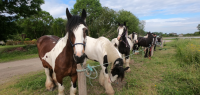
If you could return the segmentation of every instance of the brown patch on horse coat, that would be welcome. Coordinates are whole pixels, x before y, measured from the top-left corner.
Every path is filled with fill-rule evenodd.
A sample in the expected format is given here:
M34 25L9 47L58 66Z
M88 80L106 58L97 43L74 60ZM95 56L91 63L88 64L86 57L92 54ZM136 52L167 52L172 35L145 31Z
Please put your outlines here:
M52 50L52 48L57 44L50 44L53 42L57 42L59 39L59 37L55 36L44 36L40 37L37 41L37 45L39 57L42 62L43 66L43 67L52 69L52 68L49 64L49 63L42 59L43 55L44 57L46 53ZM42 44L47 44L45 45L40 45Z
M54 70L56 74L57 81L62 84L62 81L63 77L68 76L72 76L77 75L76 69L72 69L75 68L77 68L77 66L73 58L73 49L72 49L69 41L68 39L67 44L63 50L56 59L55 62L55 66ZM77 79L76 77L75 81ZM67 57L69 58L66 58Z

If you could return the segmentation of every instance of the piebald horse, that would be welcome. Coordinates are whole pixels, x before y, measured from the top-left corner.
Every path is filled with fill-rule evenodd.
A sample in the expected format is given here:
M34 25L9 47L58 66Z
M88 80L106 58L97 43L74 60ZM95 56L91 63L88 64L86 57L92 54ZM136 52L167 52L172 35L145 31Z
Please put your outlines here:
M137 37L137 33L133 32L129 35L128 36L128 37L132 42L134 44L138 42Z
M102 69L100 73L99 79L99 83L105 88L107 94L108 93L110 95L114 95L114 91L111 85L111 82L114 82L117 78L122 80L124 77L124 71L125 71L130 67L123 68L123 59L121 58L121 54L119 52L108 39L104 37L100 37L96 39L91 37L87 36L87 43L86 47L85 52L87 56L87 58L92 60L97 61L100 63ZM109 77L107 68L110 63L111 67L111 74Z
M88 30L87 26L85 22L86 16L86 11L83 9L81 18L80 16L72 16L69 12L68 8L66 9L66 13L68 20L68 21L66 25L66 35L63 37L59 39L58 37L52 35L48 36L47 35L40 37L37 41L37 45L40 61L41 59L46 75L46 81L45 85L48 90L53 90L56 83L58 86L58 94L60 95L64 95L64 91L63 80L64 77L69 76L71 77L71 82L70 95L75 95L76 91L77 73L76 68L77 70L77 63L83 63L85 59L86 55L85 54L86 34L87 30Z
M122 55L122 57L123 57L126 64L126 67L130 67L129 65L130 59L129 54L130 56L130 51L132 48L134 43L132 43L132 42L128 37L128 30L126 26L126 25L125 21L124 24L119 24L117 31L118 31L118 37L113 39L112 40L113 45L117 48ZM130 72L130 68L126 71L129 72Z
M154 35L153 37L152 33L148 32L147 34L148 38L140 37L138 37L138 42L139 43L135 44L134 43L133 50L137 49L137 51L139 47L142 46L146 48L148 48L153 45L154 45ZM147 56L148 52L148 49L145 49L146 52L144 57L149 57ZM138 46L136 49L135 45L139 45Z

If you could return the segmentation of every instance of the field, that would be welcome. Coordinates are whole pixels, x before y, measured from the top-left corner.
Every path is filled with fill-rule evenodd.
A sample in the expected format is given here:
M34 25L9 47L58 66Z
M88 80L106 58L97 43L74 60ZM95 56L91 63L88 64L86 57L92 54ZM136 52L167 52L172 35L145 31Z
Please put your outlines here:
M38 53L36 45L13 45L15 46L11 45L7 45L9 46L0 46L0 63L2 62L6 62L10 61L19 60L33 58L38 57L38 56L37 52Z
M131 56L132 58L130 65L131 69L131 72L125 74L125 78L121 83L120 81L112 83L112 85L115 91L115 95L173 95L200 95L200 74L199 63L200 56L199 58L200 53L199 40L174 40L173 42L169 42L165 44L164 49L158 47L154 53L154 55L151 59L143 58L141 52L139 55L135 55ZM19 79L13 78L13 80L7 83L0 86L0 95L11 95L15 94L26 95L57 95L57 87L53 92L45 90L45 74L43 70L38 72L34 72L23 76ZM87 89L88 95L106 95L104 88L98 83L98 78L90 81L93 85L92 87L90 84L89 79L87 79ZM70 82L70 78L66 77L64 80L65 90L66 95L69 95L69 89L71 85ZM98 63L91 61L86 62L91 65L98 65ZM97 70L100 71L100 67L97 67Z

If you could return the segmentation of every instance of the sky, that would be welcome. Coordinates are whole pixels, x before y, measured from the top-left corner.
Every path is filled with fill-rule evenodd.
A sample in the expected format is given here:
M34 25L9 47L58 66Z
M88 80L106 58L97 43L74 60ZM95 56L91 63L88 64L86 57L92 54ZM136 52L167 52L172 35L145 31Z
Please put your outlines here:
M197 25L200 24L200 0L100 0L102 7L108 7L116 11L122 10L123 9L127 11L129 11L139 18L139 20L143 20L146 22L144 31L158 32L169 33L175 33L179 34L183 33L184 34L189 33L193 33L197 31ZM45 4L42 5L41 8L46 11L47 11L55 18L59 17L66 18L66 17L65 11L67 6L70 9L72 9L74 4L76 3L76 0L45 0Z

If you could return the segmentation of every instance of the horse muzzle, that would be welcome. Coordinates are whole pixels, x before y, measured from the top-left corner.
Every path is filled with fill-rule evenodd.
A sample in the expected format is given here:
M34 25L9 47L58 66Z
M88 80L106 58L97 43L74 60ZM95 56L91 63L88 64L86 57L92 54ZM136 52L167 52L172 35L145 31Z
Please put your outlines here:
M84 52L80 57L75 55L74 53L74 59L77 64L82 63L83 63L86 57L86 54Z

